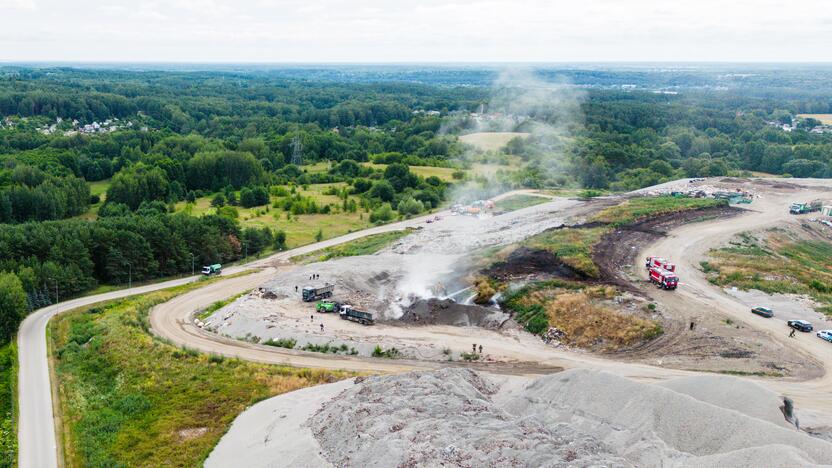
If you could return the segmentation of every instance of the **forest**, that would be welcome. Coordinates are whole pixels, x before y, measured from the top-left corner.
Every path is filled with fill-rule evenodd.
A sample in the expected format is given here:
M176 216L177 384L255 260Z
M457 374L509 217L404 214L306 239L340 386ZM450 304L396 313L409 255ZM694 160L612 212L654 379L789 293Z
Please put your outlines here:
M343 80L331 71L200 71L5 67L0 67L0 273L16 305L0 312L3 337L10 337L27 311L98 287L184 274L206 262L234 262L244 256L286 247L287 234L274 224L246 225L239 214L245 208L277 219L352 214L357 222L382 223L432 210L450 202L454 185L472 184L494 191L519 187L630 190L677 178L764 173L797 177L832 177L832 130L799 114L832 114L832 98L814 89L803 91L771 81L768 88L710 89L711 80L689 78L684 84L668 83L668 77L638 72L638 90L607 84L636 77L632 72L600 71L572 72L571 77L605 85L582 87L569 111L542 106L510 115L492 103L494 92L481 71L442 72L436 83L418 79L424 72L373 70L371 76L345 70ZM492 130L527 132L496 151L479 149L459 142L458 134ZM453 177L428 176L425 168L443 168ZM498 169L488 177L476 169L485 164ZM557 74L543 69L537 79L545 80ZM540 128L558 128L555 136ZM317 185L321 198L310 196Z

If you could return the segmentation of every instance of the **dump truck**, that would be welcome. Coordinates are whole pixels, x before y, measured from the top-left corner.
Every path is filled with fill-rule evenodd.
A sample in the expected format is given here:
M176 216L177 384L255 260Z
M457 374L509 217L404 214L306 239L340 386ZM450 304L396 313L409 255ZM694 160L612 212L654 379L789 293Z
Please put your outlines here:
M213 265L209 265L203 266L202 270L202 274L207 276L216 275L220 274L222 268L221 264L211 264Z
M367 312L359 310L354 308L350 305L344 305L340 307L339 315L341 319L353 321L365 325L372 325L374 321L372 313Z
M814 200L810 202L793 202L790 207L789 214L802 214L821 211L822 205L822 200Z
M651 267L649 274L649 280L658 287L667 290L673 290L677 288L678 284L678 278L674 273L658 267Z
M321 300L316 305L316 311L320 313L330 313L339 311L341 305L337 302L329 300Z
M331 297L334 289L334 285L330 284L326 284L321 287L304 287L302 290L302 300L305 302L310 302L319 300Z

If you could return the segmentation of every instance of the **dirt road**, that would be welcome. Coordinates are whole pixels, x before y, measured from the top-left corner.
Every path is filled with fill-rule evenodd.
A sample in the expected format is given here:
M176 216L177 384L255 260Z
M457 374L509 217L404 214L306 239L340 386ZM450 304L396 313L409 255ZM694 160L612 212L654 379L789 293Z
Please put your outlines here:
M696 309L697 313L719 314L770 337L784 347L796 349L804 354L806 359L816 359L826 371L822 377L800 382L767 378L758 380L770 388L793 398L799 405L832 413L832 373L827 372L832 366L832 345L815 337L814 333L798 334L796 338L788 338L788 329L784 321L790 317L761 318L750 313L749 307L710 283L699 269L699 262L705 259L708 251L719 246L741 232L758 230L798 222L810 215L796 216L788 214L788 205L796 195L789 193L765 195L749 206L749 212L735 218L691 224L675 230L668 236L643 250L640 259L652 254L672 259L683 276L681 286L674 292L656 291L650 294L666 306L681 311ZM811 199L829 196L829 192L809 190L800 192L799 198Z
M717 313L725 314L763 333L769 333L784 346L793 346L805 354L807 359L816 359L826 368L832 365L832 346L812 336L803 335L798 339L786 339L787 331L782 321L759 319L749 314L747 308L709 283L695 267L708 249L741 231L762 228L791 220L786 209L793 194L766 196L755 201L750 211L733 219L708 221L684 226L673 231L670 236L644 250L675 259L685 274L685 285L675 292L659 292L662 300L674 307L708 308ZM161 305L152 311L151 320L154 331L178 344L190 346L208 352L216 352L258 361L316 367L321 366L360 370L393 371L418 368L435 367L436 363L417 361L404 362L352 357L333 358L294 351L275 349L217 337L192 325L188 319L192 311L256 285L261 278L257 275L232 284L219 283L180 297L178 301ZM376 326L371 332L360 329L355 333L391 334L402 339L419 340L441 346L450 343L479 343L502 360L522 362L533 372L535 364L551 368L590 368L603 370L630 378L651 381L696 374L690 371L671 369L637 363L626 363L578 352L554 349L533 338L519 334L513 336L487 330L468 328L433 326L410 328ZM809 408L832 414L832 394L828 391L832 376L825 374L820 378L806 381L751 378L795 400L799 408ZM808 198L825 194L805 191L800 196ZM270 274L264 271L262 279Z

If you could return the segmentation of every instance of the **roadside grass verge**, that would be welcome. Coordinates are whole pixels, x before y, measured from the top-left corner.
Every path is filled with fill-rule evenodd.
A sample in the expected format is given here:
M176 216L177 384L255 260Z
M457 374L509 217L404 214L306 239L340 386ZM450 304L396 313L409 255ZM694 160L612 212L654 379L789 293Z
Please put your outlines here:
M211 315L218 310L233 302L239 298L251 292L251 289L249 289L226 299L217 301L197 313L196 316L199 320L205 320Z
M0 347L0 419L0 463L0 467L11 467L16 466L17 454L17 377L18 367L16 342L13 340Z
M516 195L500 200L495 203L495 210L509 212L536 205L548 202L553 200L548 198L539 196L520 194L521 195Z
M196 284L146 294L69 312L53 319L49 326L53 362L57 380L65 457L68 466L196 466L202 463L236 416L253 403L275 395L314 385L344 379L352 374L338 371L313 370L253 363L177 348L151 336L148 332L148 313L152 307L200 285Z
M387 247L396 241L413 232L413 229L408 229L375 234L338 245L326 248L306 254L295 256L291 258L292 263L306 264L310 263L327 261L333 258L366 255L371 255Z
M613 299L618 292L611 286L585 286L579 283L563 281L549 281L534 284L508 294L503 302L504 307L515 312L515 321L524 325L529 332L536 334L545 333L549 327L555 327L565 333L562 342L568 345L584 348L598 348L605 351L611 351L659 336L663 331L660 323L631 315L618 312L604 305L602 301Z
M784 231L769 231L763 240L744 232L732 240L729 246L709 251L709 260L701 263L702 268L711 283L723 287L736 287L744 290L755 289L771 294L798 294L808 296L821 304L819 311L832 316L832 243L820 240L803 238L795 234L790 234Z
M658 197L641 197L631 198L618 205L610 207L600 211L591 218L590 220L618 226L623 226L650 217L663 215L683 211L721 206L727 206L727 201L713 199L660 196Z

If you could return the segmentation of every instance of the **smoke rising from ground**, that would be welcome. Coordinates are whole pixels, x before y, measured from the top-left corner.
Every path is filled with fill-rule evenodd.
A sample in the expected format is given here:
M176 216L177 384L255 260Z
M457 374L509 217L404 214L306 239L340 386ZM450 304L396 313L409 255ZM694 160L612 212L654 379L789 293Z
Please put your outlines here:
M495 153L472 149L463 156L466 160L483 162L508 161L507 170L516 170L518 165L516 159L520 158L526 166L512 177L506 170L501 174L480 175L476 180L456 187L452 195L453 200L464 202L479 198L486 198L510 188L524 187L533 188L562 184L568 179L566 175L569 163L566 154L574 136L583 126L584 119L581 104L586 100L586 94L582 89L572 86L565 79L557 82L541 80L532 70L524 68L513 68L502 71L494 83L488 102L483 104L476 112L451 121L450 126L462 128L465 133L492 132L521 132L529 135L508 143L507 148Z

